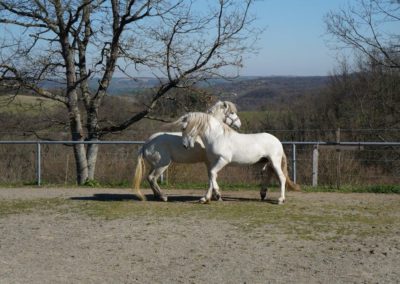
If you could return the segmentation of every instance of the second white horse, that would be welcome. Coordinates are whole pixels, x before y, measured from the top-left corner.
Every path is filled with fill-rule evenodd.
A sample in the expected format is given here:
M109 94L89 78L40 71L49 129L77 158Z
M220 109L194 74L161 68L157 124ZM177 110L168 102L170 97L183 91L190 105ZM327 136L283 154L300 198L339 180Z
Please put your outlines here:
M196 141L190 150L185 149L182 145L182 136L181 132L160 132L152 135L141 148L138 153L136 168L133 184L137 195L142 199L144 198L140 190L140 186L145 169L145 164L149 164L150 168L147 178L154 195L154 197L163 201L167 201L167 197L161 190L157 182L162 173L168 168L171 162L180 163L206 163L207 168L209 166L205 151L204 146L200 140ZM220 121L231 127L240 128L241 122L237 114L237 110L235 105L228 101L218 101L215 105L208 109L208 113ZM219 198L218 193L216 193L216 197Z

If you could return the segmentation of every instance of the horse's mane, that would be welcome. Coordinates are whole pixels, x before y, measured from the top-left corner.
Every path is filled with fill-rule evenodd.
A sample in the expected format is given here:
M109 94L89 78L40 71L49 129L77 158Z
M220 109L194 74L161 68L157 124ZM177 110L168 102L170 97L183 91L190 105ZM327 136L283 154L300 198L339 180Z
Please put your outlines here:
M191 112L182 117L181 120L182 122L185 118L186 119L187 125L184 131L185 133L189 133L195 130L198 133L204 133L210 123L210 121L213 117L212 115L204 113L198 112ZM221 122L216 119L221 125L225 133L231 132L235 132L234 130L224 123Z

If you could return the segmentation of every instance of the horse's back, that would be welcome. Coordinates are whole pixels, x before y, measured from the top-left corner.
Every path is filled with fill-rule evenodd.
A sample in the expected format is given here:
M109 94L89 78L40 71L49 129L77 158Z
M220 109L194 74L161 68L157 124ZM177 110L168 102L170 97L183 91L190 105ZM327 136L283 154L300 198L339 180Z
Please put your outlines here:
M282 148L282 144L278 138L271 134L267 133L263 133L245 134L236 133L235 137L231 140L233 140L239 145L243 147L248 146L254 147L270 148L270 147L278 149Z
M281 156L283 153L283 148L281 143L278 138L268 133L244 134L236 133L231 136L228 143L230 144L229 147L220 147L221 154L231 160L231 162L242 164L253 164L258 162L263 159L269 159L274 156ZM229 148L231 150L226 150Z
M153 164L160 163L169 163L172 161L179 163L188 163L205 162L205 152L204 148L200 143L196 143L194 148L190 149L185 149L182 144L182 136L180 132L160 132L152 135L145 143L143 152L147 160L150 160Z

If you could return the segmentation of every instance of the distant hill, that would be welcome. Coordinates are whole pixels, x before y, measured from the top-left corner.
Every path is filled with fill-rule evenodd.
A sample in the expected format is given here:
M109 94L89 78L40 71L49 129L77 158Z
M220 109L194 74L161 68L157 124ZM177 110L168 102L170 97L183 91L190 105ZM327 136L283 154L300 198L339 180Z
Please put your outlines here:
M236 103L241 110L260 110L267 104L274 103L282 100L289 99L293 96L298 96L316 92L327 85L329 77L323 76L301 77L295 77L283 76L281 77L261 77L253 79L246 79L220 84L213 86L213 91L217 92L222 99L230 100Z
M135 79L127 78L113 78L113 79L107 92L112 95L133 95L138 93L145 89L151 88L156 86L160 83L158 79L150 77L140 77ZM92 80L91 84L93 86L99 82Z
M229 100L235 102L241 110L260 110L266 105L286 99L290 99L291 96L298 96L317 91L322 88L328 83L329 77L325 76L308 76L304 77L284 76L260 77L253 76L249 77L244 76L230 80L215 79L200 83L199 86L208 89L208 91L222 99ZM146 89L154 87L159 84L159 80L151 77L139 77L134 79L128 78L113 78L107 93L111 95L135 95ZM55 88L63 85L48 81L43 84L46 88ZM93 78L90 83L90 86L95 87L99 79Z
M117 78L112 79L108 92L111 95L134 95L140 92L144 89L152 88L159 84L159 80L153 77L139 77L134 79L130 78ZM63 88L63 83L59 82L51 81L43 81L41 86L52 89L59 88ZM89 81L89 87L95 89L99 81L99 78L94 78Z

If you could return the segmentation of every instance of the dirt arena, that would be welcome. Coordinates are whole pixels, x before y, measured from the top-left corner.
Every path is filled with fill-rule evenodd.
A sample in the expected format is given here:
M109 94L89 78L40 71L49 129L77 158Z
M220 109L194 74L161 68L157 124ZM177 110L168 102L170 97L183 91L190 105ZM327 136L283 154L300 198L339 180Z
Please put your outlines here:
M288 193L286 205L275 205L278 194L274 191L266 202L260 202L258 191L223 192L224 202L214 202L204 205L197 202L204 191L179 190L167 192L171 200L167 203L153 201L141 202L127 189L45 188L1 188L0 196L0 283L400 283L400 195L380 194Z

